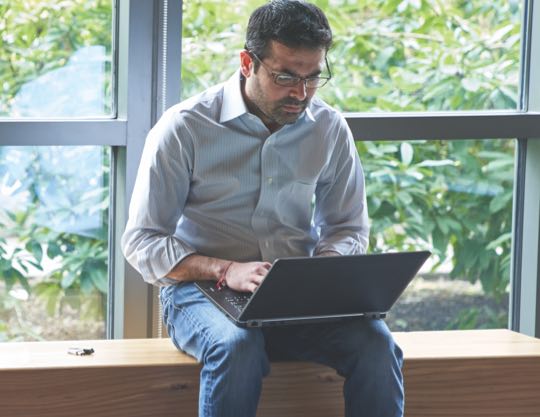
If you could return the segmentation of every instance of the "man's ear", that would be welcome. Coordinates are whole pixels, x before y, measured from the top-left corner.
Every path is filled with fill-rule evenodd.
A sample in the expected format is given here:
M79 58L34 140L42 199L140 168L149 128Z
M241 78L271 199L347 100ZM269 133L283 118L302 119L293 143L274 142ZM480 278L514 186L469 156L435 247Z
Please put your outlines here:
M247 78L251 75L253 67L253 60L248 51L243 49L240 53L240 68L242 75L246 78Z

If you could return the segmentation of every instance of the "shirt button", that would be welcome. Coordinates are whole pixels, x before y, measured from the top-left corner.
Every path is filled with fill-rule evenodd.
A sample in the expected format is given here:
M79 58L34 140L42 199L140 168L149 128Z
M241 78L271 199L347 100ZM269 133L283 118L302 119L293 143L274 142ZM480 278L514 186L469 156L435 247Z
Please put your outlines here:
M270 242L266 241L265 240L264 245L267 249L269 247L269 243Z
M273 178L272 177L268 177L267 182L269 183L267 184L272 184L273 180Z

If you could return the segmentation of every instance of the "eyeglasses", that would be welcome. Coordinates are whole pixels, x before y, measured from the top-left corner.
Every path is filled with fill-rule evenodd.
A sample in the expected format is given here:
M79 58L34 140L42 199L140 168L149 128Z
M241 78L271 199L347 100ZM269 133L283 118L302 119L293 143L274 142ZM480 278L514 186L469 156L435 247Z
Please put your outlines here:
M251 56L257 60L273 79L274 83L280 86L287 87L293 87L297 85L301 82L303 82L306 89L314 89L319 88L325 85L330 80L332 76L328 62L325 55L325 62L326 66L329 76L327 77L314 76L308 77L301 77L273 71L265 65L262 61L255 53L248 51Z

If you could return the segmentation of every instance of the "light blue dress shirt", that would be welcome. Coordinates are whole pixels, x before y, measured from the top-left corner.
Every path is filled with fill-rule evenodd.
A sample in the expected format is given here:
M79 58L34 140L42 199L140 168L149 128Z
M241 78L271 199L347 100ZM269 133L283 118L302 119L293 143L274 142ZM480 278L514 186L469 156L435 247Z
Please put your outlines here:
M296 122L271 133L257 116L250 114L242 98L240 75L238 71L231 79L169 109L150 132L145 144L129 209L129 219L122 240L122 248L127 259L142 275L145 281L157 285L178 283L165 277L181 260L192 253L237 261L262 260L272 262L278 257L308 256L329 250L344 254L365 253L367 246L369 229L363 172L350 130L343 116L316 97Z

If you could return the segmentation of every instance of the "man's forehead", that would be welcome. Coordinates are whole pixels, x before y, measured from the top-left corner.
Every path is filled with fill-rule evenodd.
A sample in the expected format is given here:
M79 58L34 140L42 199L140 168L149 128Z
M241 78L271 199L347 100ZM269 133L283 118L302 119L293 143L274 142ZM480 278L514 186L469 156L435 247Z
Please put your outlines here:
M274 62L273 63L277 66L283 67L283 69L307 72L309 73L320 70L325 66L325 50L321 48L314 49L300 48L291 48L275 41L272 41L270 45L269 52L267 59Z

